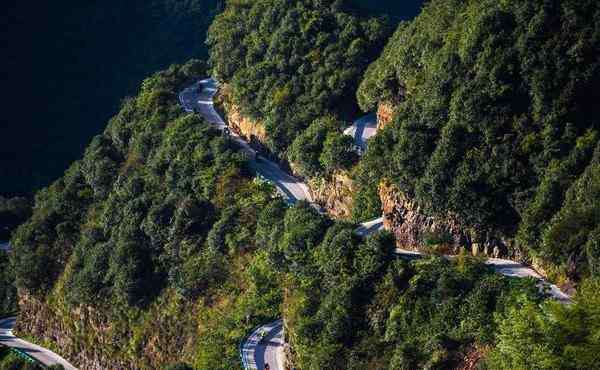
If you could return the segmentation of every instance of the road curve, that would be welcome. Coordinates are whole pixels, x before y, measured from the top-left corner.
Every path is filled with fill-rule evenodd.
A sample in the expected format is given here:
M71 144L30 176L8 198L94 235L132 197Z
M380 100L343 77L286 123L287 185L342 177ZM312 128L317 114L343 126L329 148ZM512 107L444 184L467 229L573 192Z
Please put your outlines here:
M241 356L245 369L263 369L266 360L272 370L284 370L282 345L283 341L283 327L280 320L258 327L246 340L241 346ZM223 130L227 127L224 121L215 110L212 99L217 90L217 83L212 79L204 79L183 90L179 97L184 109L189 112L195 111L205 118L208 122ZM251 161L251 165L255 168L257 172L272 182L278 190L289 202L293 203L298 200L306 200L314 204L307 186L300 180L288 174L274 163L257 155L258 160ZM499 273L506 276L522 278L531 277L538 280L538 287L555 299L563 303L571 303L571 297L560 290L557 286L546 281L533 269L517 262L503 259L491 258L485 262ZM367 139L373 136L376 132L376 118L375 114L370 114L355 121L353 125L345 130L345 134L354 136L355 144L366 150ZM356 229L357 234L365 237L384 228L383 217L363 223ZM397 255L412 258L425 256L423 252L401 249L397 249ZM232 138L246 149L250 145L238 136L232 133ZM266 333L263 339L260 333ZM450 259L455 256L445 256Z
M13 335L12 330L16 322L16 317L12 317L0 320L0 344L17 349L42 363L42 364L47 366L56 365L62 365L67 370L78 370L76 368L63 358L57 354L47 349L18 338Z
M361 225L354 231L359 235L365 237L374 232L379 231L384 229L383 221L384 217L381 217L376 219L359 224Z
M241 355L244 369L259 370L264 369L265 364L269 364L270 369L285 369L283 327L283 320L279 319L271 323L256 328L244 342L241 348Z
M258 154L248 143L235 133L230 132L231 138L243 148L243 150L251 154L254 159L250 161L251 167L258 173L273 184L276 188L279 194L290 203L294 203L299 200L304 200L314 203L307 185L299 179L289 174L283 170L275 163ZM180 103L186 112L196 112L202 116L207 122L212 124L217 128L221 130L228 130L227 126L222 118L214 108L213 98L217 91L217 84L214 79L204 79L193 84L182 91L179 96Z
M488 258L484 263L493 268L496 272L509 277L525 278L530 277L538 281L537 285L540 290L554 299L563 303L571 303L571 297L562 291L558 286L547 281L532 268L511 260L496 258ZM383 217L371 221L363 223L356 229L356 233L362 236L366 236L377 231L384 229L383 221ZM427 254L417 251L402 249L397 249L397 255L412 258L417 258L426 256ZM448 255L448 259L456 256Z

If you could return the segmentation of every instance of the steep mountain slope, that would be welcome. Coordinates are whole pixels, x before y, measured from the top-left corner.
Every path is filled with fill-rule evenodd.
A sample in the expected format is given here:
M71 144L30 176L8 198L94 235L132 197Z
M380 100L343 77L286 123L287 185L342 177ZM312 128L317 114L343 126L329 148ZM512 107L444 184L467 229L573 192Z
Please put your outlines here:
M458 246L496 248L517 258L536 262L550 274L576 280L597 270L597 229L600 222L597 203L597 167L590 163L600 150L597 100L600 96L600 32L598 28L600 9L596 1L499 2L442 0L431 2L413 22L401 25L391 39L379 60L370 66L358 92L358 99L363 109L371 110L381 103L395 107L395 120L375 140L361 164L365 176L360 176L364 191L372 193L384 178L391 183L395 192L412 203L399 206L396 212L421 212L413 219L433 217L435 228L427 229L425 221L416 235L396 235L405 240L449 242ZM398 228L413 229L397 218Z
M205 75L204 63L195 61L180 67L174 66L145 80L137 97L125 101L121 110L110 122L104 133L94 138L81 161L75 162L61 179L38 194L32 218L18 229L12 240L14 248L11 257L20 298L20 311L17 327L18 333L34 335L80 368L161 368L172 362L186 361L200 368L230 369L238 364L236 344L254 324L276 316L280 297L263 256L255 252L255 232L258 214L263 207L272 203L285 208L270 186L254 180L243 154L230 139L195 115L186 113L178 105L178 92L195 77Z
M296 159L303 175L319 176L358 164L355 209L381 212L380 194L391 232L378 232L364 238L351 223L332 220L302 200L290 207L253 173L253 164L233 139L190 111L215 91L196 90L209 71L202 61L172 67L145 80L137 97L125 100L120 111L60 180L38 194L31 219L14 234L11 262L20 296L19 334L33 336L83 368L163 368L168 364L181 361L198 369L230 369L239 367L238 346L255 325L270 322L283 314L288 360L299 369L363 369L518 368L567 369L596 368L599 363L598 288L598 212L600 153L595 115L598 6L591 2L486 2L447 0L432 1L414 22L401 24L380 59L368 69L357 98L365 110L382 103L393 120L369 143L366 158L356 157L350 137L342 137L343 118L355 110L356 80L375 56L386 35L385 23L356 16L349 2L334 0L241 0L231 2L211 29L211 60L238 112L251 116L243 122L283 159ZM509 248L514 257L535 257L558 274L582 281L572 305L559 305L540 293L535 281L497 275L483 261L463 255L451 259L435 256L418 260L401 259L394 252L395 246L407 240L443 251L449 246ZM415 221L413 239L403 238L407 210ZM551 52L555 58L538 58Z
M262 123L266 129L268 148L285 160L286 149L313 121L328 114L340 116L352 117L357 108L353 97L358 80L370 61L374 60L390 30L389 24L379 19L361 16L355 13L349 1L326 1L304 0L291 3L279 0L231 2L210 27L208 41L214 77L223 82L229 83L233 92L233 101L246 116Z

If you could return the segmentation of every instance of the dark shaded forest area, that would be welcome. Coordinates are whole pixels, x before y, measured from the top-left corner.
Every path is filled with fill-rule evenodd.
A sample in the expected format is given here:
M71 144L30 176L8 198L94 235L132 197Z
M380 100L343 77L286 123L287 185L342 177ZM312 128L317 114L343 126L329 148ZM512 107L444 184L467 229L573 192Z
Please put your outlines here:
M71 1L27 3L12 1L4 5L2 25L6 44L2 67L5 102L4 122L0 125L0 176L3 180L0 186L0 194L7 196L27 194L46 186L63 174L69 164L80 157L93 136L101 132L107 121L117 110L123 97L134 94L141 80L150 74L171 64L185 61L194 56L203 58L206 53L204 42L206 31L222 0L176 0L124 1L109 0L100 2L87 2Z

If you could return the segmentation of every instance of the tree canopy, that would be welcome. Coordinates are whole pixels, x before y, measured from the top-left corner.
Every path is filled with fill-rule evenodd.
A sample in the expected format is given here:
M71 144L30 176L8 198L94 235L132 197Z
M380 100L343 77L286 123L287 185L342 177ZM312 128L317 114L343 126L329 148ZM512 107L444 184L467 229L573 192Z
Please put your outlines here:
M287 148L314 120L330 113L349 119L356 109L354 94L364 70L370 61L374 60L389 32L388 23L380 19L360 17L353 9L349 1L317 0L304 0L291 2L283 0L229 1L224 12L217 17L209 29L208 42L213 73L216 78L233 86L233 101L239 105L245 114L264 123L268 132L270 149L284 157Z
M388 178L403 192L418 202L426 213L443 217L449 213L458 215L465 225L476 230L482 235L516 238L518 243L513 253L541 259L552 269L576 279L590 271L596 271L598 206L587 206L596 196L598 166L590 164L599 147L598 99L600 95L600 35L597 26L600 20L600 8L597 1L473 1L441 0L430 2L415 20L400 25L379 59L368 68L357 94L361 107L369 111L379 102L392 103L395 108L395 122L377 136L361 164L366 174L378 170L377 176L361 176L365 189L378 185L378 179ZM561 239L570 225L583 225L580 233L568 240Z

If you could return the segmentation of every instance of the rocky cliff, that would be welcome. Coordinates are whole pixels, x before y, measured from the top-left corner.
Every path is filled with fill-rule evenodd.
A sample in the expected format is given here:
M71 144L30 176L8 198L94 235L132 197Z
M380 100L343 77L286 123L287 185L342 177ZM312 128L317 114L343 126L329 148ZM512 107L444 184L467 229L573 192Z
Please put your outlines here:
M390 184L383 182L378 189L382 205L384 218L384 227L395 235L397 247L410 250L433 249L440 252L458 254L462 249L475 255L481 254L492 257L509 257L509 251L513 241L491 233L481 233L464 226L456 216L450 214L445 217L435 217L426 215L421 206Z
M165 364L173 363L192 358L197 348L195 339L198 335L198 324L191 315L194 310L191 304L182 304L181 300L173 299L174 295L166 296L144 313L137 310L132 310L108 317L107 311L80 306L74 309L69 309L53 294L46 303L26 294L20 294L20 313L15 332L28 337L32 336L42 341L43 345L55 351L82 370L120 369L150 369L163 368Z
M260 149L266 148L267 140L267 135L265 126L260 122L250 118L243 114L240 107L233 103L231 89L229 85L225 84L220 87L219 92L215 98L216 108L221 111L221 113L230 129L252 144L255 148Z
M348 219L351 217L353 200L354 187L352 179L347 171L337 171L326 178L317 178L308 180L308 185L313 199L326 210L333 217L339 219Z
M338 171L324 178L312 178L306 179L312 198L329 213L332 217L340 219L347 219L351 217L354 187L352 179L347 171ZM254 120L244 115L239 107L232 102L232 92L229 85L225 84L221 86L218 94L215 99L215 103L217 108L225 118L226 123L230 129L251 143L253 147L259 150L267 151L267 145L268 137L264 124L256 120ZM279 161L283 167L288 167L292 173L298 176L294 163L288 163L285 161Z

